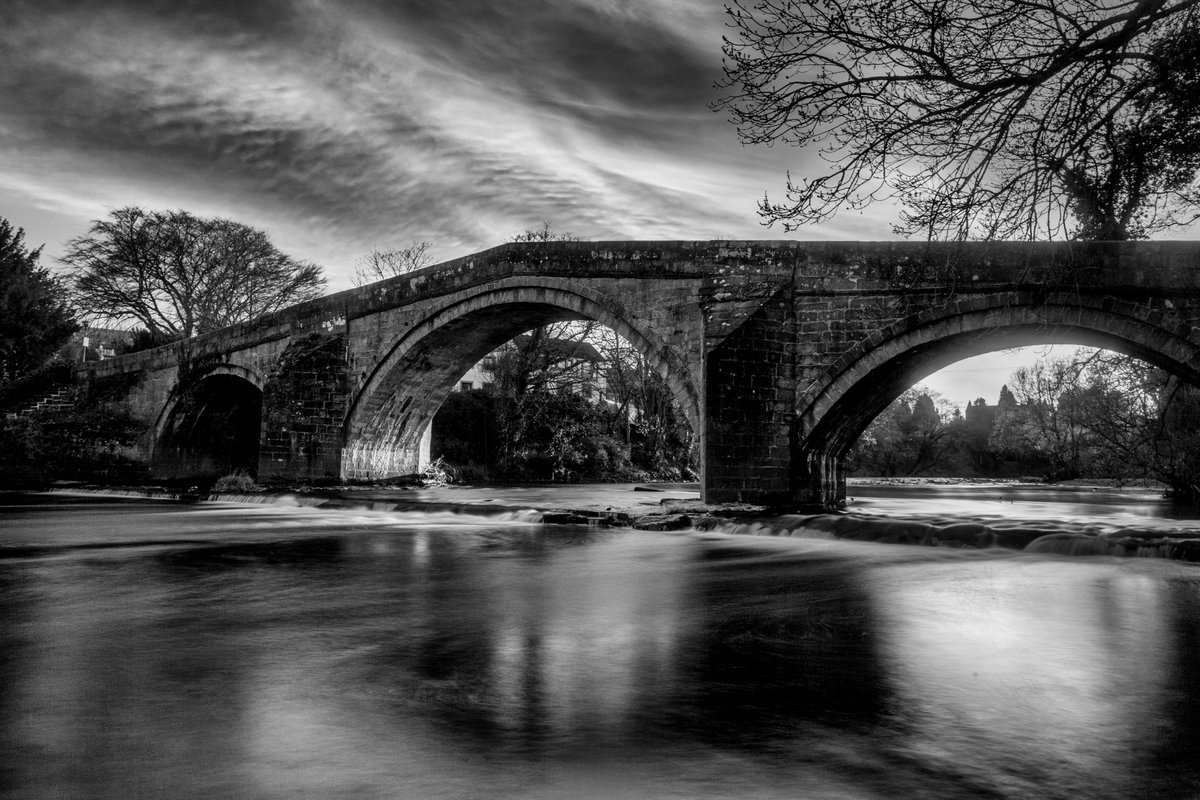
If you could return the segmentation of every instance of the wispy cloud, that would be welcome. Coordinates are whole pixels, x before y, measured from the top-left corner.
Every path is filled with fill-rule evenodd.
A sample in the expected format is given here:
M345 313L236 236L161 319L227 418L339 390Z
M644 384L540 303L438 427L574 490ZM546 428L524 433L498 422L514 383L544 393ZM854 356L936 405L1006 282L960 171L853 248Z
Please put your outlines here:
M782 184L783 153L742 151L725 123L708 109L720 71L721 10L702 0L638 3L592 0L350 2L137 2L17 3L0 24L0 42L8 62L0 75L0 165L18 191L70 213L129 204L163 204L230 216L267 228L279 243L346 273L355 256L373 247L426 238L447 257L489 245L542 220L592 238L682 238L718 235L759 235L753 205L764 190Z

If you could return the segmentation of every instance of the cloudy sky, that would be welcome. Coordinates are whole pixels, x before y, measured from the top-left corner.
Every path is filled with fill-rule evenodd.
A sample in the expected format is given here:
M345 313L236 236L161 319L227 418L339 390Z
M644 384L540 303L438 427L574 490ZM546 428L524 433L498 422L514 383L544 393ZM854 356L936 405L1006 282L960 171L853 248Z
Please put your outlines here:
M709 0L521 0L422 0L343 2L315 0L212 0L147 2L11 0L0 7L0 44L6 55L0 97L0 208L36 242L46 241L48 255L109 210L130 204L222 215L266 229L285 252L324 264L335 288L345 288L355 258L371 249L430 240L439 260L478 251L543 221L589 239L784 238L761 227L754 206L765 190L782 188L786 168L801 163L795 149L741 147L731 124L710 109L721 73L722 6ZM804 238L890 238L888 220L849 214L837 224L805 233Z
M324 265L333 289L347 288L355 259L373 249L430 241L437 261L476 252L542 223L590 239L802 238L871 240L892 238L888 208L846 213L829 224L793 234L760 226L755 204L766 190L778 196L788 168L803 175L806 155L790 148L742 147L724 116L711 110L721 72L722 4L711 0L242 0L87 0L5 0L0 6L0 175L0 211L53 261L67 239L85 233L91 221L127 204L223 216L264 229L286 253ZM975 382L953 394L995 397L996 377L968 364L955 380Z

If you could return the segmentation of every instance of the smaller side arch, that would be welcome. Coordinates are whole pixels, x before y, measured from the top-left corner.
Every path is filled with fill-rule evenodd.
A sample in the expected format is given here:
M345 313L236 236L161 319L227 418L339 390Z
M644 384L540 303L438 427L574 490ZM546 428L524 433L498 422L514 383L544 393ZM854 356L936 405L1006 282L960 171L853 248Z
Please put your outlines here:
M155 443L162 433L163 427L171 412L186 391L204 379L219 375L228 375L240 378L252 385L261 393L264 388L266 382L263 376L255 370L240 365L229 363L224 363L216 365L199 376L194 376L184 384L180 384L175 387L157 416L154 425Z
M257 476L262 417L263 377L253 370L234 364L220 364L176 387L155 422L151 469L155 476L162 479L203 483L237 470Z
M937 370L964 358L1008 348L1041 344L1077 344L1124 352L1172 372L1187 381L1200 384L1200 332L1188 324L1161 325L1161 314L1145 306L1106 298L1072 298L1072 302L1028 303L1010 295L985 301L967 300L949 305L941 317L925 313L918 318L901 321L872 334L837 360L798 397L797 410L799 450L798 457L800 503L837 506L845 497L845 480L840 463L844 454L879 413L905 389Z

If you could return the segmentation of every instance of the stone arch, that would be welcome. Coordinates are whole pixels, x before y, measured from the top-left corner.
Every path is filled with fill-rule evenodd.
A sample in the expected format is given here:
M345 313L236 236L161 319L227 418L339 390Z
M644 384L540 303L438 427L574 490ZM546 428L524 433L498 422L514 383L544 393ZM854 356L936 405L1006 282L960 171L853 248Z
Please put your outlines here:
M151 461L152 471L159 478L203 482L239 470L257 476L264 378L253 370L235 364L220 364L176 387L156 421L154 447Z
M161 435L165 424L184 393L205 379L219 375L229 375L243 379L261 392L266 384L265 378L253 369L230 363L225 363L216 365L205 371L202 375L196 376L182 384L176 386L171 393L155 420L154 430L156 442Z
M664 379L695 430L700 431L700 400L683 359L669 350L657 337L635 324L621 306L612 299L563 279L510 278L450 296L449 301L395 339L355 396L346 417L342 475L349 479L373 479L417 471L421 438L455 381L473 364L513 337L541 325L570 320L594 320L612 329L644 355Z
M1190 325L1169 321L1161 308L1108 298L1039 298L1034 303L1015 294L955 301L941 309L925 311L873 333L841 357L801 393L797 406L802 468L809 471L801 483L808 496L801 500L829 505L842 499L845 493L839 460L875 417L906 389L934 372L956 361L996 350L1036 344L1077 344L1119 351L1159 366L1190 382L1200 384L1200 333Z

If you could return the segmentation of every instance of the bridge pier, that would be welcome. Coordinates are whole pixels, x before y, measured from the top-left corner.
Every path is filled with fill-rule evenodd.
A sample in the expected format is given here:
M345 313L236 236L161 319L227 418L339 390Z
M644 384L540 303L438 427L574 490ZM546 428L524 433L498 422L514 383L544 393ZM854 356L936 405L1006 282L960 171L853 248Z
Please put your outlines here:
M744 503L782 507L794 507L797 493L795 392L794 323L790 293L788 288L764 300L735 330L724 335L706 357L704 375L704 500L711 503Z
M827 509L842 508L846 501L846 478L844 465L839 457L817 451L803 451L799 460L801 471L798 487L797 506L819 507Z
M263 394L261 444L258 471L260 481L270 483L309 482L335 482L341 479L343 437L342 426L349 395L349 383L345 352L345 336L338 334L313 334L306 337L295 337L288 345L266 383Z

